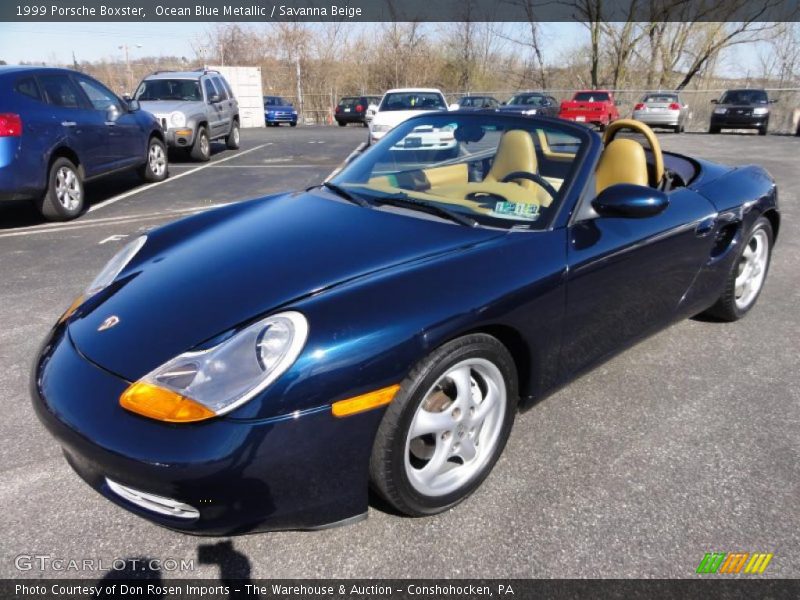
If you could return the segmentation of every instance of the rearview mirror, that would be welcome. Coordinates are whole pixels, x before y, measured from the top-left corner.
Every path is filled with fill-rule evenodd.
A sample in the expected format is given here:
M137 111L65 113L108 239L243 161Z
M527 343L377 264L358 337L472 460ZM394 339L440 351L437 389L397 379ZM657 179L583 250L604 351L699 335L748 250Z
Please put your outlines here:
M644 218L656 215L665 210L669 203L669 198L664 192L649 187L630 184L617 184L604 188L591 204L597 214L602 217Z

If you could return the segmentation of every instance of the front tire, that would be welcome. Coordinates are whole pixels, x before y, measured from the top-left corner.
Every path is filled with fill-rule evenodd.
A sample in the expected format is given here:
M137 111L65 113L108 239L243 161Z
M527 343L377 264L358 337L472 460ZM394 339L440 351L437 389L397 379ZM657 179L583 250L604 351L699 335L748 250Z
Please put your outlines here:
M400 390L388 408L378 429L370 461L370 478L373 488L398 511L411 516L421 516L439 513L461 502L475 490L489 474L504 448L513 424L518 396L516 367L509 352L497 339L485 334L473 334L449 342L421 361L402 382Z
M732 266L726 280L723 292L716 304L706 311L709 315L731 322L743 318L754 306L761 292L769 267L774 236L770 221L763 216L758 218L751 229L744 238L747 242L742 244L737 257Z
M231 150L237 150L240 146L240 127L238 121L234 121L232 125L231 129L228 135L225 140L227 148Z
M55 160L51 166L48 175L48 186L45 194L37 200L36 204L39 211L48 221L65 221L73 219L80 215L83 209L85 199L83 183L80 170L73 162L66 158L60 157Z
M148 143L148 150L145 164L139 168L139 176L146 182L152 183L162 181L167 178L168 168L167 150L162 141L156 137L151 137Z
M720 127L716 126L710 126L709 129L709 133L712 134L719 134L721 130Z
M209 135L205 127L201 126L198 130L197 136L189 154L194 161L205 162L209 161L211 156Z

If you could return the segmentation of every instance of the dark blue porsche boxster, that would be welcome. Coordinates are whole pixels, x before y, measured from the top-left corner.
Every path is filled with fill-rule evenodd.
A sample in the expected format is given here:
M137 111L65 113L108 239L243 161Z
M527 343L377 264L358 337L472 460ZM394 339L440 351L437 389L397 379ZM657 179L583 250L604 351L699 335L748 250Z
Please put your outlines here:
M758 166L734 168L662 151L652 131L639 122L620 120L608 127L603 138L583 126L553 119L480 112L438 112L419 115L400 124L322 186L230 205L152 230L120 251L59 320L43 346L31 382L36 413L62 445L68 462L89 485L116 503L163 526L194 533L221 534L292 528L315 528L357 520L366 514L370 486L401 513L415 516L435 514L459 503L481 484L501 454L517 413L587 368L676 321L707 311L723 320L738 320L753 307L763 286L780 221L775 182Z

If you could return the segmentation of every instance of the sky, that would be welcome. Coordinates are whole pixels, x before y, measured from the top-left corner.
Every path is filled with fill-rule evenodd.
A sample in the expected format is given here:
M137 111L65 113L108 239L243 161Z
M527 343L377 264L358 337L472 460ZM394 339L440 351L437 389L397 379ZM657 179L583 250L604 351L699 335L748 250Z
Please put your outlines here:
M195 56L191 43L193 39L203 39L212 24L191 22L103 23L78 22L74 23L0 23L0 58L10 64L26 61L59 64L71 63L73 51L77 60L121 59L125 56L121 46L127 43L131 59L141 56L178 56L193 60ZM543 23L546 62L558 61L576 43L588 41L587 29L578 23ZM763 48L754 49L744 45L729 50L723 58L719 71L721 75L744 75L748 70L755 73L758 68L758 55ZM369 25L354 23L353 28Z

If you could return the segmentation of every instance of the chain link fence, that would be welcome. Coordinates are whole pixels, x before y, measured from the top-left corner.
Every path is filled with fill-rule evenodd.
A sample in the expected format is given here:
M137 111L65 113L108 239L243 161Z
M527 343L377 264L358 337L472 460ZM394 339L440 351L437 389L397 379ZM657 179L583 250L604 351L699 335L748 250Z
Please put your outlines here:
M769 97L776 102L770 106L770 119L769 130L772 133L793 134L797 132L800 109L800 88L766 88ZM335 106L343 95L332 92L324 94L304 94L300 100L295 94L278 94L294 104L300 114L302 123L312 125L335 125L334 114ZM687 131L707 131L714 106L710 101L720 97L725 90L726 89L684 90L680 92L681 99L690 106L690 117L686 126ZM630 117L636 104L646 94L654 90L634 89L611 90L619 106L620 116ZM489 95L503 102L509 99L519 91L509 90L482 91L474 90L469 92L445 91L448 102L455 102L463 96L473 95ZM559 102L571 99L576 89L551 89L543 92L556 98ZM381 92L352 95L382 96Z

